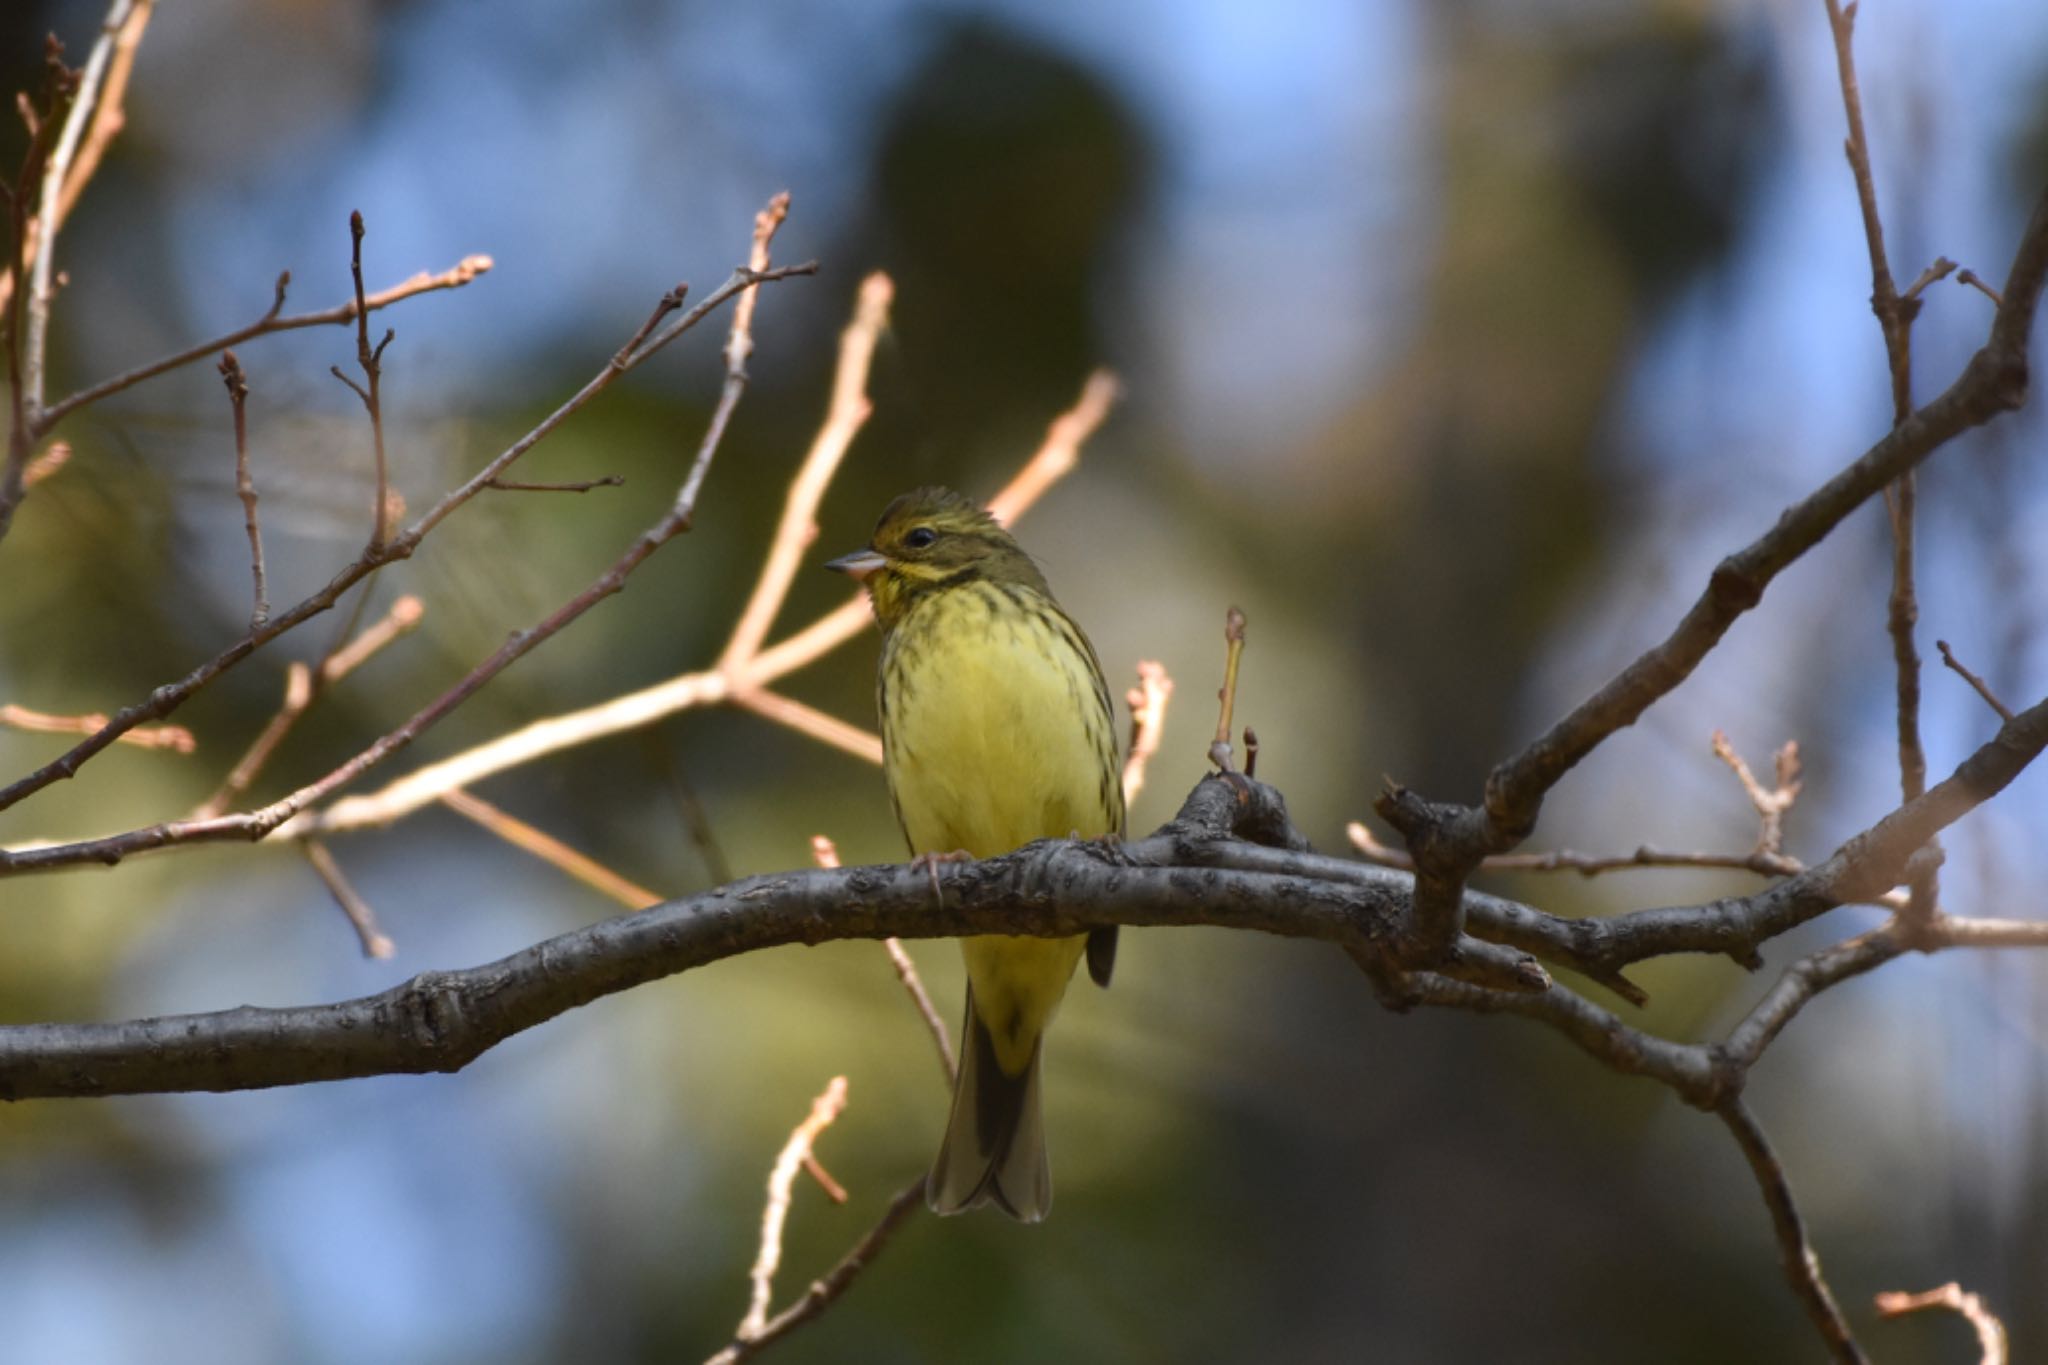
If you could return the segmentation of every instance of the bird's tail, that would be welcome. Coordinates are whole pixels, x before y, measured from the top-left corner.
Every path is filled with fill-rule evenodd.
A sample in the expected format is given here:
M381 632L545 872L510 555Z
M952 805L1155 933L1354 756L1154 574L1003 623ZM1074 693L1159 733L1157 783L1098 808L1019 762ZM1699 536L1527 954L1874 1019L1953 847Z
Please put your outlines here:
M969 987L959 1067L946 1134L926 1184L926 1200L935 1213L954 1214L991 1201L1018 1221L1036 1222L1046 1217L1051 1201L1050 1173L1044 1138L1039 1077L1042 1041L1035 1042L1024 1069L1016 1076L1005 1073L998 1060L992 1038L979 1015Z

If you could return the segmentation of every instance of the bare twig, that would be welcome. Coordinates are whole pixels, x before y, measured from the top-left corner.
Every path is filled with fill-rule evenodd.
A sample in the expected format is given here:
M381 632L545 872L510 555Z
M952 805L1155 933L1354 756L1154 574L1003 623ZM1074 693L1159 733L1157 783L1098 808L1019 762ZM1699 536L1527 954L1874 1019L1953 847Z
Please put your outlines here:
M1075 406L1052 421L1039 451L1018 475L986 504L989 514L1006 527L1011 525L1055 483L1075 467L1080 449L1103 424L1121 392L1119 381L1111 371L1099 368L1088 376Z
M838 1204L847 1203L850 1197L848 1192L823 1166L813 1152L807 1151L802 1158L801 1167L818 1185L827 1198Z
M1519 871L1536 872L1573 871L1587 878L1619 870L1654 868L1699 868L1741 870L1769 877L1796 875L1805 865L1787 856L1758 852L1743 854L1669 850L1643 844L1630 853L1601 855L1567 849L1492 855L1481 861L1478 872ZM1363 822L1353 821L1346 825L1346 837L1363 858L1377 866L1414 871L1412 855L1381 842Z
M379 929L373 910L347 880L325 845L317 840L308 840L301 845L304 855L324 883L356 933L364 956L375 959L389 959L395 954L395 944Z
M154 377L263 335L315 326L345 325L357 318L357 304L354 298L331 308L287 316L280 313L290 275L288 271L278 276L272 308L255 322L123 372L66 396L43 411L36 425L37 435L44 434L72 412ZM489 271L494 263L489 255L473 254L441 273L420 272L395 285L366 297L361 306L371 313L427 292L460 288Z
M737 298L725 352L728 369L719 399L699 445L699 449L675 501L672 512L678 532L689 530L698 494L732 414L749 381L746 364L752 350L752 320L759 293L749 290ZM789 212L790 194L785 191L776 194L756 216L751 253L745 272L757 276L769 270L771 241ZM658 340L647 344L650 351L662 343Z
M1744 1066L1753 1065L1796 1013L1821 992L1841 982L1874 969L1905 951L1905 941L1894 925L1889 925L1832 945L1808 955L1789 967L1769 992L1730 1033L1722 1048L1726 1057Z
M25 731L49 733L92 734L108 722L104 714L60 715L41 712L11 703L0 703L0 725ZM192 753L196 746L192 733L182 725L164 725L131 729L120 737L122 741L141 748L172 750L179 753Z
M1819 1258L1812 1248L1784 1171L1762 1130L1739 1098L1732 1098L1716 1110L1739 1145L1752 1170L1770 1212L1786 1277L1836 1361L1859 1365L1866 1360L1839 1309L1821 1271Z
M30 229L31 244L48 222L51 231L61 231L112 141L125 125L125 94L137 50L153 9L154 0L136 0L127 6L125 17L117 18L123 6L116 4L102 22L103 44L111 34L111 47L99 96L90 107L90 120L54 207L40 203L38 214ZM4 311L11 300L15 282L15 269L12 263L0 271L0 311Z
M1973 271L1966 268L1958 272L1956 278L1959 285L1976 288L1997 306L2002 306L2004 301L2002 294L1987 283Z
M25 293L26 317L23 362L24 401L32 425L41 421L44 406L49 306L52 298L55 249L62 221L65 191L88 127L100 103L100 94L118 44L126 33L131 44L139 39L142 25L147 23L148 0L113 0L99 36L78 76L77 85L53 150L42 166L41 187L36 197L38 225ZM135 20L138 5L143 11L140 21Z
M1710 738L1713 751L1733 772L1760 818L1760 830L1755 852L1767 858L1782 859L1783 817L1795 802L1801 790L1799 752L1796 740L1788 740L1774 755L1776 788L1765 790L1723 732L1716 729Z
M774 1277L780 1266L783 1230L791 1200L794 1181L818 1136L840 1115L846 1103L847 1078L836 1075L814 1102L809 1115L794 1128L772 1168L767 1185L767 1197L763 1212L759 1252L750 1273L752 1292L750 1304L736 1332L736 1340L747 1343L760 1337L766 1327Z
M2015 717L2010 708L1998 698L1985 681L1956 658L1946 640L1937 640L1937 648L1945 665L1966 681L2003 721L2009 722Z
M877 765L882 762L881 740L875 734L803 703L759 687L733 693L732 700L748 710Z
M20 171L6 192L11 270L17 279L32 276L43 287L14 291L0 335L8 371L9 415L4 461L0 461L0 539L5 536L25 492L25 470L38 434L35 425L42 404L45 332L51 295L47 269L54 233L36 231L38 214L50 203L63 175L52 178L49 170L58 142L69 143L85 103L74 98L84 74L64 65L62 44L52 34L47 40L43 63L43 88L40 102L22 92L16 104L29 133Z
M1137 666L1138 683L1126 693L1126 701L1131 713L1131 731L1128 751L1121 778L1125 809L1129 809L1144 785L1148 764L1161 746L1165 715L1174 685L1163 664L1155 661L1140 661Z
M1909 302L1918 298L1926 288L1954 273L1958 268L1958 264L1944 256L1938 256L1901 295L1902 299Z
M469 792L458 789L443 794L440 799L443 804L511 844L547 862L633 911L659 904L665 898L619 874L549 834Z
M1227 610L1224 636L1226 643L1226 658L1223 684L1219 691L1219 719L1215 737L1207 755L1220 771L1227 773L1235 771L1230 742L1239 668L1244 648L1246 619L1241 610L1233 605Z
M1863 120L1859 86L1854 63L1852 38L1856 7L1853 1L1846 7L1838 0L1824 0L1830 22L1848 131L1845 150L1855 184L1868 250L1873 286L1871 305L1880 323L1891 369L1896 424L1903 423L1911 413L1909 327L1916 309L1903 305L1889 266Z
M287 667L285 695L279 709L226 776L218 789L192 813L194 818L211 818L222 814L245 793L302 714L320 694L395 639L415 628L424 616L424 606L419 598L407 594L394 601L386 616L311 668L295 660Z
M827 1274L812 1283L802 1298L766 1322L757 1334L747 1341L735 1341L709 1359L705 1365L738 1365L784 1335L814 1319L845 1293L905 1220L923 1204L925 1181L920 1177L896 1193L875 1225Z
M1911 325L1919 310L1918 290L1943 274L1941 259L1902 297L1897 291L1888 262L1863 118L1852 42L1856 5L1826 0L1848 130L1845 151L1855 184L1870 261L1873 286L1871 306L1880 324L1891 375L1894 429L1904 426L1912 416ZM1902 798L1910 802L1926 790L1926 762L1920 729L1921 665L1914 636L1918 616L1915 569L1916 480L1911 468L1901 472L1886 494L1894 546L1892 583L1888 599L1887 624L1894 657L1897 744ZM1935 912L1939 859L1928 859L1916 870L1909 892L1909 918L1923 927Z
M316 668L313 679L315 695L340 681L392 642L417 627L424 615L424 604L418 597L408 594L394 600L386 615L325 657Z
M1890 1318L1930 1308L1944 1308L1960 1314L1967 1320L1977 1336L1980 1352L1980 1365L2008 1365L2009 1346L2005 1325L1984 1303L1981 1296L1963 1290L1959 1283L1951 1282L1934 1289L1917 1293L1897 1291L1883 1292L1875 1295L1875 1306L1881 1317Z
M816 511L842 459L872 410L866 387L874 348L887 323L894 285L886 273L868 275L860 287L853 317L841 335L839 358L826 416L789 490L777 531L756 584L722 654L718 668L730 677L744 674L755 659L785 599L804 553L817 537Z
M388 469L381 406L381 356L396 334L390 328L373 348L369 339L367 306L362 265L362 243L366 232L362 212L353 210L350 219L351 245L351 274L354 291L354 317L357 329L357 362L365 381L359 386L337 367L330 367L333 374L355 392L364 405L372 429L375 479L372 524L369 543L371 553L381 549L387 539L390 513Z
M71 445L63 440L52 443L44 453L30 461L25 470L23 480L24 487L32 488L59 472L69 461L73 452Z
M235 443L237 491L245 512L245 528L250 545L253 598L250 631L259 630L269 616L264 560L258 513L258 497L249 466L246 418L247 383L239 362L233 350L225 350L218 366L231 402Z
M117 26L112 11L104 25L113 31L113 44L100 95L92 108L92 118L66 178L52 218L55 228L61 230L98 168L108 147L125 126L125 96L139 45L153 10L154 0L136 0ZM0 307L4 307L4 284L0 284Z

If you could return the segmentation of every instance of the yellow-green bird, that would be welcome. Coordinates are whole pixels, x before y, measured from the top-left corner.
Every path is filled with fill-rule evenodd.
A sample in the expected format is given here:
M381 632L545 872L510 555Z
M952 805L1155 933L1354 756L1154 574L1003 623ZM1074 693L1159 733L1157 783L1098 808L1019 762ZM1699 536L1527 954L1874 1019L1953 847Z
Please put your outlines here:
M900 496L885 509L867 548L829 563L863 582L884 635L877 689L886 779L898 820L913 855L995 857L1041 837L1121 835L1124 811L1110 698L1093 646L1056 602L1039 568L1006 530L972 500L945 489L925 488ZM1064 939L982 935L962 940L969 984L961 1056L947 1131L927 1183L927 1202L940 1214L954 1213L991 1201L1022 1222L1043 1219L1052 1199L1039 1092L1042 1037L1085 950L1094 980L1107 986L1115 954L1115 929Z

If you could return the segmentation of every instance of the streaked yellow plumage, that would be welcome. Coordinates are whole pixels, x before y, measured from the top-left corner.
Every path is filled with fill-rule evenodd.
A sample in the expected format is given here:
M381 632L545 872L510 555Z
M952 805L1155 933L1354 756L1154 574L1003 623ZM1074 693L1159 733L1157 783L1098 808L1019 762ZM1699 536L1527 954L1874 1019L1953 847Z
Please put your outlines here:
M1121 833L1123 809L1109 697L1093 648L1057 605L1037 568L1010 536L971 501L942 489L925 489L898 498L884 513L868 550L833 563L865 581L885 636L877 684L886 776L900 824L913 854L997 856L1038 838ZM1114 948L1114 931L1098 931L1092 940L985 936L962 940L970 991L952 1117L926 1192L935 1210L949 1213L991 1200L1026 1222L1043 1217L1051 1198L1037 1090L1041 1039L1085 950L1096 978L1106 984Z

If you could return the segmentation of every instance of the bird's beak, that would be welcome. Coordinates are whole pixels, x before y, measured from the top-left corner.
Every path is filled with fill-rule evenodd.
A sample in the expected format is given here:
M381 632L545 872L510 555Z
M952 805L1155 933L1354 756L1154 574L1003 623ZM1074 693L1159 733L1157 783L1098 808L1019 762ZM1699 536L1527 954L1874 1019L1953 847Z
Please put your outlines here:
M827 562L823 567L844 573L858 581L863 581L871 574L885 566L886 557L871 549L864 549Z

